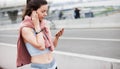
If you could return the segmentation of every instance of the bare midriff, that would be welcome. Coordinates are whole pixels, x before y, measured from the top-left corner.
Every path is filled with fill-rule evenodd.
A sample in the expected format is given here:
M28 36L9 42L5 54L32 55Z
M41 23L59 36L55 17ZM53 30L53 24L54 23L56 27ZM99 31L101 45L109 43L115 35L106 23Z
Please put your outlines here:
M31 62L34 63L44 64L49 63L53 60L53 57L52 52L50 52L40 55L32 56L31 58Z

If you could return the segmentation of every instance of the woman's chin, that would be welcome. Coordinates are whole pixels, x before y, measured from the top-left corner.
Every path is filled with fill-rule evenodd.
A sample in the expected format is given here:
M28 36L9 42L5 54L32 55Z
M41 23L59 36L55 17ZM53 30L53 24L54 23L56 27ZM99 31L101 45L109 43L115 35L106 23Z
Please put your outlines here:
M40 18L40 21L44 19L45 18Z

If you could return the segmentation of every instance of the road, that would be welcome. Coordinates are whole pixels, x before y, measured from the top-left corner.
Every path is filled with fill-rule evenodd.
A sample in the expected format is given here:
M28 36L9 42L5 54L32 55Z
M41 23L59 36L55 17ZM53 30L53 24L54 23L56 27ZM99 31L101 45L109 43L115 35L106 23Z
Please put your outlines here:
M55 49L61 51L76 53L81 54L83 54L97 56L117 59L120 59L120 55L119 50L120 52L120 29L65 29L65 33L64 34L60 39L58 45L59 46ZM14 44L15 46L17 39L17 33L19 33L15 30L8 30L4 31L0 31L0 42L3 43ZM59 31L57 30L52 30L52 36L54 36L55 32Z

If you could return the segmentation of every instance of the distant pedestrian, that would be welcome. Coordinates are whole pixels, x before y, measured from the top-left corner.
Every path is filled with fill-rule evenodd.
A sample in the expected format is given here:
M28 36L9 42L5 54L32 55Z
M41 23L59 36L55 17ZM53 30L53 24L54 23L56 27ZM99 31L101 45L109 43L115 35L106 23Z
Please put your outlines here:
M76 19L80 18L80 10L77 8L75 8L74 13L74 18Z
M59 38L63 34L64 30L63 28L56 33L53 39L52 41L52 39L51 32L47 22L49 22L44 19L45 17L46 15L47 17L48 5L48 4L46 0L31 0L27 1L27 4L25 12L22 19L23 19L23 20L20 25L19 34L17 44L17 67L18 67L22 66L26 64L30 64L31 62L31 68L29 69L57 69L57 65L54 57L52 52L54 51L54 48L56 48Z
M60 10L59 15L59 19L61 20L63 16L63 14L62 10Z

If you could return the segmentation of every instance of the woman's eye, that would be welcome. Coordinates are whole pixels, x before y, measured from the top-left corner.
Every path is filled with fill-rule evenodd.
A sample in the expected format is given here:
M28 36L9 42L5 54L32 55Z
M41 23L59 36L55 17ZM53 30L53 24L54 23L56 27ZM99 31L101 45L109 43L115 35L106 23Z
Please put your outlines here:
M43 14L45 11L42 11Z

